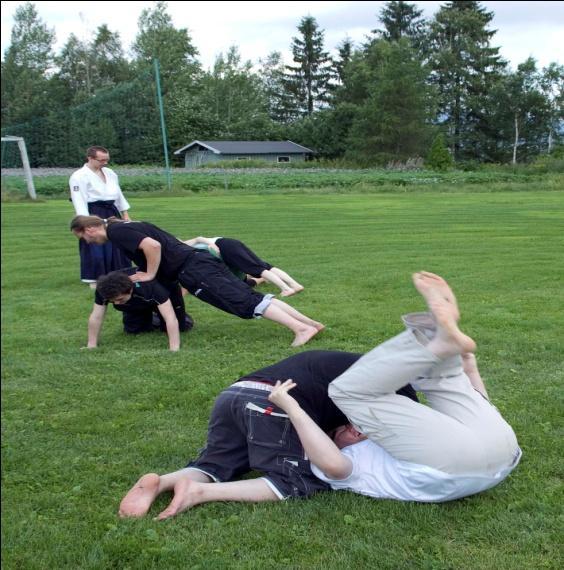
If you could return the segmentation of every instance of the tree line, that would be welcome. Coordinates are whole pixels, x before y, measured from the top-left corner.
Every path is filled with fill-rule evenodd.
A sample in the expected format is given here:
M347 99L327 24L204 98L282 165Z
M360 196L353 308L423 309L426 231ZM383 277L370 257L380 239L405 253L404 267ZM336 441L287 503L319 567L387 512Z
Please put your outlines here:
M86 146L97 143L111 148L114 161L124 163L162 163L162 143L155 89L153 61L158 58L169 146L172 151L194 140L292 140L315 150L318 156L367 166L430 156L440 164L469 162L527 162L542 153L551 153L562 140L564 116L564 66L555 62L541 69L531 57L512 70L494 45L493 14L475 1L446 1L429 21L415 5L402 1L388 1L375 18L375 27L358 46L346 36L332 55L325 47L324 33L313 16L303 17L289 42L293 60L285 64L279 52L273 52L255 62L243 61L236 46L219 55L210 71L203 69L188 29L174 27L166 2L157 2L141 14L131 56L127 58L118 33L101 24L87 41L71 34L59 53L54 53L55 33L42 21L33 2L17 8L9 44L2 62L1 98L2 134L25 136L33 165L59 166L79 164Z

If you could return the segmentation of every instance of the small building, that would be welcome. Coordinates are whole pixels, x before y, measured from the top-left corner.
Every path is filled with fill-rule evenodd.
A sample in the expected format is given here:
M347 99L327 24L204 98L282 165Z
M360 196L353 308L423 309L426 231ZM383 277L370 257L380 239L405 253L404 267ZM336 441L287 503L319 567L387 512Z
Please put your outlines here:
M185 168L192 168L214 162L240 160L262 160L275 163L304 162L308 156L313 156L315 151L290 141L195 141L175 151L175 155L185 155Z

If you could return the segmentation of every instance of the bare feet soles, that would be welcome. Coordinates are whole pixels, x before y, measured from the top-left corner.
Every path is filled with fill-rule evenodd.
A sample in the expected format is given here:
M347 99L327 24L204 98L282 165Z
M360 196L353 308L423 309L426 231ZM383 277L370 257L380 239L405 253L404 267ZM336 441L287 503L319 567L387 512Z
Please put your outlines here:
M294 295L303 291L304 287L298 284L299 285L294 286L291 288L282 291L281 294L282 297L288 297Z
M437 334L427 347L442 359L452 355L474 352L476 348L475 342L458 328L457 321L459 317L459 313L455 297L447 283L440 277L427 272L421 272L413 274L413 281L416 288L426 301L429 309L433 314L437 323Z
M121 502L118 514L121 518L130 517L143 517L148 511L158 494L160 479L159 474L151 473L143 476L138 481L130 490Z
M295 338L291 345L293 347L297 347L301 346L305 344L318 333L325 328L321 323L317 323L322 327L319 329L317 325L313 326L308 326L296 334Z
M455 311L455 316L456 320L459 320L460 316L456 298L452 290L448 284L443 278L437 275L430 272L422 271L416 274L425 277L429 283L433 283L435 287L444 297L448 302L452 304Z

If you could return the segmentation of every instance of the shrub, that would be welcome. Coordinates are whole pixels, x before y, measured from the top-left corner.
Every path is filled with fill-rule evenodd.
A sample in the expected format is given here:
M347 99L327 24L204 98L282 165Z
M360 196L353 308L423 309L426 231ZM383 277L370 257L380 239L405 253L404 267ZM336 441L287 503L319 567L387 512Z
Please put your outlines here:
M446 146L443 135L439 134L434 140L430 149L426 162L426 166L431 169L443 171L453 167L453 160Z

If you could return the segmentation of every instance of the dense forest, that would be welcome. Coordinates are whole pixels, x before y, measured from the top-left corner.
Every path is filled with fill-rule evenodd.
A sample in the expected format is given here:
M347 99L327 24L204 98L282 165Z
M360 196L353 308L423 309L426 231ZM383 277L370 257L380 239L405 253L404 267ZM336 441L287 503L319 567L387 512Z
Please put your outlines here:
M317 158L336 159L361 166L375 166L422 157L432 164L521 163L555 150L564 136L564 66L555 62L541 69L531 57L512 70L500 55L491 26L493 14L475 1L446 1L429 21L414 4L391 0L374 17L374 27L360 46L345 37L333 54L324 47L324 33L313 16L303 16L289 42L293 61L284 62L279 51L266 54L255 62L241 60L237 45L217 57L212 69L204 71L188 29L174 27L166 2L158 2L142 12L130 56L126 55L119 34L101 24L87 42L71 35L58 54L54 52L55 34L41 19L33 2L20 6L15 13L10 44L3 55L1 89L2 135L25 136L32 166L62 166L79 164L88 145L101 144L111 149L114 162L133 164L162 163L163 144L155 77L155 59L158 63L169 153L193 140L292 140L315 150Z

